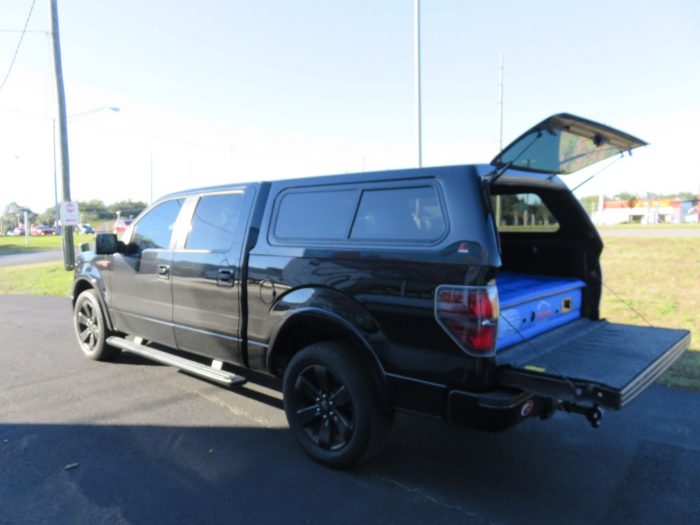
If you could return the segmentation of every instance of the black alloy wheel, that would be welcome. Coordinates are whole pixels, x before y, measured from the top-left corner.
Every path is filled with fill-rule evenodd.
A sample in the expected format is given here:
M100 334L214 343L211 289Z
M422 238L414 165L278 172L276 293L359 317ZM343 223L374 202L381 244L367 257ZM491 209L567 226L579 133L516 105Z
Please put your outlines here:
M110 335L97 293L93 288L82 292L76 301L74 309L74 327L76 336L81 349L86 357L94 360L105 361L112 360L119 355L120 350L107 344L106 339Z
M285 412L291 430L306 453L320 463L333 468L348 468L370 458L382 445L390 424L390 415L383 410L378 388L373 381L369 367L359 356L356 349L340 341L325 341L310 345L294 355L285 371L283 388Z
M355 419L354 408L347 386L327 367L320 364L307 366L298 376L294 384L296 416L310 440L324 450L338 450L347 444L352 437Z

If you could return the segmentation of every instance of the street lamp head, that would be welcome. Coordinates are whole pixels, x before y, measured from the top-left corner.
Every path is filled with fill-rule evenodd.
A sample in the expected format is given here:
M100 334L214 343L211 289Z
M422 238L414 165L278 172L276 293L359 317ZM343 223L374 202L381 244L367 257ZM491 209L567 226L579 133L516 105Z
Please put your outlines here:
M114 112L120 112L120 108L118 107L109 107L109 111L110 110Z

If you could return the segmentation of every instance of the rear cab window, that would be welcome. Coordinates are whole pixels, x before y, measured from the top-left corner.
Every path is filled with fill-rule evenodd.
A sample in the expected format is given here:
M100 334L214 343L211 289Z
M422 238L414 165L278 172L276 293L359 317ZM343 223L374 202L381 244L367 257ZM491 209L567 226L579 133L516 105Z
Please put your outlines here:
M351 188L305 189L293 189L283 192L277 203L273 221L272 236L277 243L293 243L297 241L363 243L373 242L410 244L421 243L433 244L441 239L446 232L446 220L443 205L436 185L424 182L407 185L384 187L373 184L359 184Z
M244 191L234 192L235 193L207 195L201 197L196 206L185 245L185 250L202 250L218 252L227 252L233 244L242 242L244 232L240 225L244 202Z

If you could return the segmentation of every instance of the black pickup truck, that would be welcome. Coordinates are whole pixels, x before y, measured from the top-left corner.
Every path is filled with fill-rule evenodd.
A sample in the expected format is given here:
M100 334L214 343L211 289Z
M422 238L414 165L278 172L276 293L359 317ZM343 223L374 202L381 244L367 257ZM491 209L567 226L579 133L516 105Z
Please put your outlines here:
M530 417L548 418L556 409L583 414L597 427L603 408L618 410L653 382L688 348L689 331L609 323L598 315L603 279L599 259L604 245L589 217L559 177L645 144L639 138L569 114L550 117L521 136L489 164L413 169L229 185L187 191L163 197L142 213L122 236L97 234L95 250L79 254L73 290L75 332L82 352L91 359L110 361L126 350L228 386L247 381L246 369L280 378L289 426L305 451L315 460L333 467L347 467L367 458L380 447L395 411L400 410L456 421L479 429L499 431Z

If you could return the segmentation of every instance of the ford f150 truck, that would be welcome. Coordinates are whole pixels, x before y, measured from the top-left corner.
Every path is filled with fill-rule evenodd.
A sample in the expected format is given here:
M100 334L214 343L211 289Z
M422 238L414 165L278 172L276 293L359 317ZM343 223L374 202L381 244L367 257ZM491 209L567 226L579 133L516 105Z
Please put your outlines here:
M583 414L597 427L603 408L619 410L653 382L689 346L689 331L612 323L599 317L602 277L599 257L604 245L589 217L560 177L645 144L643 140L570 114L550 117L521 136L488 164L414 169L239 184L191 190L165 196L144 211L122 236L98 234L95 249L79 254L73 288L74 328L81 351L92 360L112 360L126 350L225 385L246 382L246 369L280 378L288 423L301 446L314 460L336 468L353 466L379 449L397 409L447 419L485 430L503 430L529 417L549 418L556 409Z

